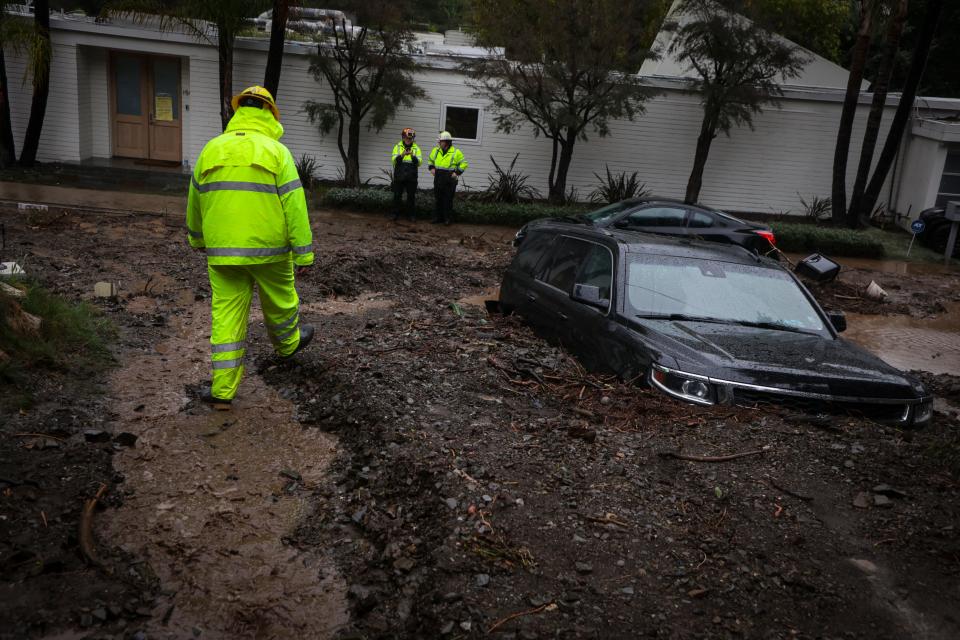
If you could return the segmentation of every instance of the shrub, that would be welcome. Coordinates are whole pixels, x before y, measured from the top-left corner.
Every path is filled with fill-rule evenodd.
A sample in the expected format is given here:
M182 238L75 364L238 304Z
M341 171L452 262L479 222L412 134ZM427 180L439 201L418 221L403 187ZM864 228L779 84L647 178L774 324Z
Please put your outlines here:
M832 215L832 200L830 197L822 198L814 195L808 203L798 191L798 195L804 212L804 216L815 222L819 222L825 220L830 219Z
M302 185L304 189L309 190L315 186L317 181L317 172L321 166L313 156L309 156L304 152L296 162L296 168Z
M613 175L606 164L606 179L594 173L594 177L601 183L590 195L590 201L597 204L610 204L630 198L641 197L649 194L645 184L639 182L638 175L636 171L628 176L626 172L622 172Z
M492 202L505 203L516 203L540 198L540 192L535 188L526 184L529 176L514 172L514 166L519 156L518 152L505 172L499 165L491 154L490 158L495 170L495 174L488 174L489 185L481 198Z
M777 246L780 250L790 252L819 252L827 255L853 257L881 258L885 256L885 248L880 241L867 235L865 232L839 228L823 227L805 224L774 223L770 224L777 238Z
M475 224L494 224L514 226L520 226L532 220L544 217L561 216L582 212L584 208L579 206L558 206L540 203L506 203L484 202L473 199L459 198L454 205L455 219L459 222ZM393 199L391 192L382 189L360 188L333 188L326 192L322 201L323 206L358 211L388 213L392 211ZM418 217L432 217L435 204L433 191L418 191L416 206Z

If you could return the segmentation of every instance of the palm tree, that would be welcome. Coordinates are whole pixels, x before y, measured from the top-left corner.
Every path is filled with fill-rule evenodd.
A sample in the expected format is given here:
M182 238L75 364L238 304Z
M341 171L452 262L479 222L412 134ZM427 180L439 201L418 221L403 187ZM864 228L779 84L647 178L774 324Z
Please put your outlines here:
M832 190L832 218L835 224L843 224L846 214L846 175L850 142L863 77L873 33L876 8L883 0L859 0L859 23L856 40L852 53L847 85L837 137L833 167Z
M34 0L34 32L31 47L31 62L33 93L29 118L19 161L20 166L30 167L35 164L49 93L49 80L52 48L50 38L50 17L49 0Z
M0 45L0 169L12 166L16 163L15 143L13 136L9 100L10 91L5 67L4 48ZM11 45L14 51L19 51L26 38L24 26L26 21L14 17L6 13L6 5L11 4L5 0L0 0L0 42Z
M270 0L177 0L173 2L161 0L116 0L107 8L110 13L127 16L143 22L153 16L159 17L161 29L183 29L192 34L199 40L215 45L218 51L219 80L222 128L226 128L232 113L230 102L233 92L233 55L236 36L248 25L248 19L257 15L270 6ZM216 26L216 41L212 40L207 29L210 24Z
M863 209L864 193L873 158L894 65L907 16L907 0L898 0L895 12L889 19L886 41L876 79L872 88L873 98L866 126L857 173L846 218L847 226L856 227L869 217L871 211Z
M928 0L926 9L899 104L873 174L864 193L861 209L865 211L871 211L877 202L881 190L895 158L900 145L927 61L944 6L944 0Z
M275 99L277 99L282 63L286 28L291 2L290 0L273 0L273 8L271 16L271 29L270 42L263 86L268 89Z

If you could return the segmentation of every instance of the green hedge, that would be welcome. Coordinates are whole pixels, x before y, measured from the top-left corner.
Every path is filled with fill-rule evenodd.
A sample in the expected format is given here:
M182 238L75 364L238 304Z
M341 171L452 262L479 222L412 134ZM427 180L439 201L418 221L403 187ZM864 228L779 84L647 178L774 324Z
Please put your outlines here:
M569 215L586 211L584 205L558 206L541 203L510 204L482 202L468 198L457 198L454 204L454 215L458 222L474 224L489 224L519 227L532 220L545 217ZM366 188L334 188L327 191L322 197L321 204L328 207L370 212L392 213L393 209L393 193L388 189ZM434 211L435 202L433 191L418 191L416 207L417 216L421 218L432 218Z
M772 223L771 226L777 238L777 246L780 250L788 252L819 252L831 256L882 258L886 255L884 244L860 231L802 224Z
M770 224L777 237L777 246L784 252L819 252L832 256L882 258L886 255L884 245L877 239L864 232L805 224L779 223ZM454 206L456 220L463 223L480 224L492 224L518 227L532 220L545 217L569 215L585 212L591 205L556 206L543 203L508 204L483 202L466 197L458 197ZM393 209L393 194L388 188L332 188L323 193L319 204L327 207L369 212L391 213ZM418 191L416 208L418 217L427 219L432 217L434 209L434 198L432 190Z

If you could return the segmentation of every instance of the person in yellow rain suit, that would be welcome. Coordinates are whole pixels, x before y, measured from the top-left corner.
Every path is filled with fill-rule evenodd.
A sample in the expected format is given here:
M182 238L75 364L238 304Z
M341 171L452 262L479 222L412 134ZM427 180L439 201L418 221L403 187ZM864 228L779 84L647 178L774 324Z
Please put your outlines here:
M206 251L212 296L212 385L202 399L219 409L229 408L242 378L249 310L256 284L268 333L278 356L289 357L306 346L313 337L313 326L301 323L295 281L295 265L300 276L314 260L311 232L304 193L291 153L279 140L284 132L272 94L261 86L249 87L231 100L235 112L224 133L207 142L197 161L189 189L187 209L187 230L190 246Z
M431 222L435 224L443 223L449 225L452 221L454 196L459 178L467 168L468 164L460 150L453 146L453 137L448 131L441 131L437 140L437 146L432 149L429 155L429 171L434 177L434 189L436 202L434 218Z
M391 159L393 167L393 175L394 209L393 220L397 221L401 213L401 203L403 194L406 193L406 215L411 222L415 221L415 201L416 197L418 172L422 159L421 150L415 142L416 133L414 129L407 127L401 131L401 141L394 146L391 155Z

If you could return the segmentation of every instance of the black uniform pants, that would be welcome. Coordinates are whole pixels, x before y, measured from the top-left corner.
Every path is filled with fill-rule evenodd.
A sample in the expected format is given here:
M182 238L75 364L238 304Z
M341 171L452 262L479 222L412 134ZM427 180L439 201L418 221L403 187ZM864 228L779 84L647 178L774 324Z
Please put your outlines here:
M450 223L453 218L453 208L454 196L457 185L457 181L453 172L437 170L434 179L434 189L436 205L434 219L436 221Z
M415 206L417 186L417 180L395 180L393 184L393 190L394 198L393 202L394 208L394 219L398 219L402 212L401 210L403 194L406 193L406 208L405 215L411 220L415 220Z

